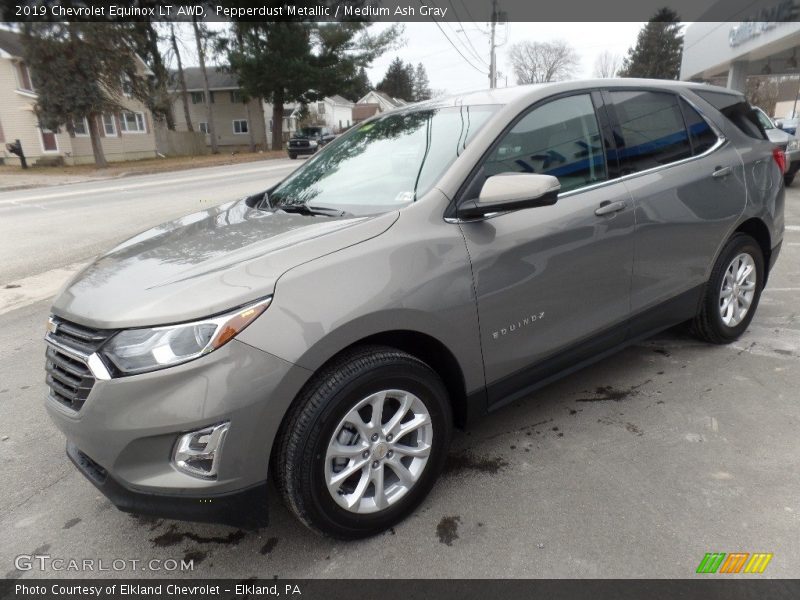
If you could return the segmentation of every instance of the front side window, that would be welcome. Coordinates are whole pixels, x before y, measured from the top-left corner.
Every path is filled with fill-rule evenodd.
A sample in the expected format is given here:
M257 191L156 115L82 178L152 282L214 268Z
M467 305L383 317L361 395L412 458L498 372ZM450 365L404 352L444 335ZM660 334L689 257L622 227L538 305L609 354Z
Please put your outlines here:
M233 120L233 134L243 134L248 133L248 124L247 120Z
M388 114L353 128L327 145L270 193L269 203L272 207L293 206L323 207L357 215L373 214L400 208L420 197L430 189L461 153L477 131L484 125L497 106L460 106L442 108L414 109Z
M608 179L600 133L591 98L587 93L558 99L533 109L508 132L491 154L484 166L485 177L507 172L547 174L557 177L561 185L561 191L565 192Z
M676 96L668 92L632 91L614 91L610 93L617 119L615 134L620 168L623 175L638 172L667 164L690 157L692 153L688 135Z

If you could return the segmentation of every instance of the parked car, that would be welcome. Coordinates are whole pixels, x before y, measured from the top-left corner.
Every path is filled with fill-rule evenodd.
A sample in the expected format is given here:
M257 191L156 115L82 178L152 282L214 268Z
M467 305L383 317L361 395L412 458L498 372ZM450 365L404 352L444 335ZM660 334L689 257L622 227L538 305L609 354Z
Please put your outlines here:
M796 135L798 126L800 119L796 118L784 118L782 119L776 119L775 124L778 128L792 135Z
M754 107L761 125L764 129L769 139L784 151L786 158L786 171L784 175L784 180L786 187L791 185L800 167L800 140L794 135L778 128L762 108Z
M331 141L336 137L330 129L326 127L313 126L300 128L290 139L287 146L287 151L290 159L296 159L298 155L303 155L314 154L319 149Z
M686 321L699 338L716 345L733 342L747 330L782 244L784 225L784 153L766 138L754 112L739 92L699 84L627 79L522 86L435 100L384 113L351 129L269 190L146 231L108 251L71 280L54 301L46 339L47 410L67 438L67 454L80 471L123 511L256 527L266 521L267 478L270 474L290 511L310 529L340 538L359 538L385 530L416 509L445 465L452 428L532 395L536 389L634 342Z

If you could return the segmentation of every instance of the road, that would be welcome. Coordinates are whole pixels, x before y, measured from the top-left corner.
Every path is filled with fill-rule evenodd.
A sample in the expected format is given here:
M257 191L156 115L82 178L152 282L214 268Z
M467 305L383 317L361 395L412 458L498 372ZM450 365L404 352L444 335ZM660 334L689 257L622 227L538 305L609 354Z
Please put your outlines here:
M252 533L224 527L133 517L116 511L65 459L63 439L48 420L43 407L43 325L48 314L48 299L24 298L0 315L0 461L4 483L0 484L0 577L163 576L164 571L74 572L17 570L13 559L21 554L43 554L66 559L192 559L194 571L169 575L204 577L691 577L706 552L773 552L765 576L796 577L800 554L800 446L797 442L800 405L800 190L787 192L787 229L783 252L751 327L739 343L708 347L677 329L623 351L538 392L534 398L506 408L456 436L447 472L420 509L388 534L348 544L316 537L294 522L272 493L270 527ZM64 274L71 265L160 220L260 189L295 166L288 161L254 164L0 195L0 282L34 281L43 274Z

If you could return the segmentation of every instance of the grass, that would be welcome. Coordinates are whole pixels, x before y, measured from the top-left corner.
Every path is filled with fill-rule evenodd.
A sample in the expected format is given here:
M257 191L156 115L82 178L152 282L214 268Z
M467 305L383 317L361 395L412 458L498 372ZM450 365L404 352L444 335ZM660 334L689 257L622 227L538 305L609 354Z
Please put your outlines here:
M253 162L288 157L285 151L254 152L240 152L235 154L225 153L196 156L153 158L109 163L109 167L101 169L92 164L68 166L32 166L25 170L18 166L0 165L0 176L15 176L51 178L74 177L99 178L158 173L206 167Z

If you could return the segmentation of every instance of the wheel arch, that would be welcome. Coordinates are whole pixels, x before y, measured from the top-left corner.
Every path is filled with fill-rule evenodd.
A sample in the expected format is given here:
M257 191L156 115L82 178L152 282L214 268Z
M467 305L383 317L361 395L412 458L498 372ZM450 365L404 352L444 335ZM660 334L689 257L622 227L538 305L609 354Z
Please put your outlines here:
M764 283L766 285L769 273L770 257L772 251L771 238L769 230L764 221L757 217L752 217L740 224L733 233L744 233L754 238L757 242L762 251L765 266Z

